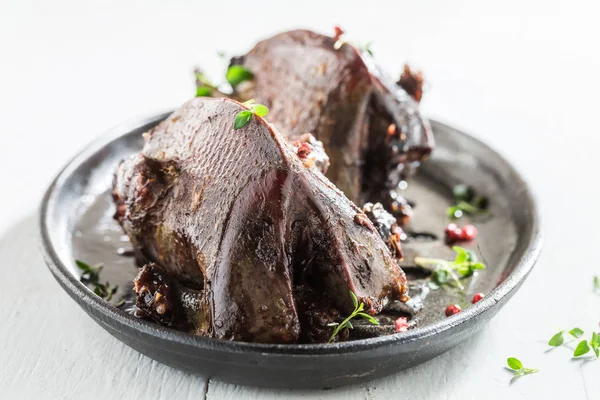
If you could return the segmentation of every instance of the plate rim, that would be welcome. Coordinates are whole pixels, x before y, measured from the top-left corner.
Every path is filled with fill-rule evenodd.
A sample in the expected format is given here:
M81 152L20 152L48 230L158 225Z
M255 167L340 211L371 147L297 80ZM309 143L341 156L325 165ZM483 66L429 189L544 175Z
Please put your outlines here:
M412 329L408 331L376 337L344 342L312 344L279 344L240 342L194 335L189 333L161 326L149 321L137 318L114 307L96 295L71 274L54 249L48 224L49 212L61 185L81 163L87 160L93 154L114 140L140 127L165 119L173 110L165 112L155 113L131 119L110 129L87 145L79 152L61 169L44 194L40 207L39 220L41 236L41 249L49 269L66 292L80 305L78 299L108 320L113 320L152 338L201 349L287 356L316 356L345 354L362 352L382 347L400 345L422 340L452 329L469 321L473 318L489 311L505 297L510 298L526 278L537 261L543 246L542 224L536 199L528 184L522 176L505 157L477 138L459 129L433 119L431 123L459 133L497 156L518 180L517 184L523 188L524 198L530 203L532 230L530 236L526 238L527 246L510 274L483 299L460 313L434 323ZM108 325L103 321L102 325Z

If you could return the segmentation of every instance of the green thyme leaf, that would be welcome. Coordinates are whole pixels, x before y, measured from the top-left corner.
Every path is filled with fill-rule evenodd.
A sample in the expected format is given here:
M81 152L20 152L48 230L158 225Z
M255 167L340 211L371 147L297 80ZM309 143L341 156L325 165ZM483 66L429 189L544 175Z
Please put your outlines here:
M353 291L349 291L352 301L354 308L357 309L358 307L358 300L354 292Z
M486 268L485 264L484 264L480 262L475 262L477 263L472 264L472 269L475 270L485 269Z
M556 347L561 346L564 342L564 337L563 335L564 331L560 331L551 338L548 343L551 346Z
M86 263L83 261L79 260L75 260L76 265L83 271L86 272L90 270L91 269L90 265Z
M590 351L590 347L587 341L583 339L577 346L573 354L573 357L578 357L588 353Z
M245 110L238 113L235 118L234 123L233 129L236 130L240 129L247 125L251 119L253 115L252 111L246 110Z
M379 325L379 322L370 315L360 312L362 313L358 313L357 315L362 317L366 319L371 323L375 325Z
M371 47L373 43L372 41L368 41L364 46L363 50L369 54L372 58L374 56L373 52L371 48Z
M522 368L522 373L525 375L531 374L539 372L539 369L533 368Z
M576 327L569 331L569 334L574 337L576 338L580 338L584 333L584 331L579 328Z
M259 116L262 117L266 116L269 112L269 109L265 106L261 104L256 104L253 108L254 113Z
M229 83L234 88L244 81L251 80L253 77L253 73L246 68L240 65L233 65L228 68L226 75L226 79Z
M196 93L196 97L207 97L211 96L212 92L212 90L210 87L204 86L198 86L197 89Z
M242 104L249 108L249 110L244 110L238 113L235 118L234 123L234 131L241 128L248 124L254 114L262 117L266 116L269 112L268 108L261 104L256 103L254 99L250 99Z
M592 332L592 337L589 343L590 346L594 352L597 358L599 358L600 356L600 334L595 333L597 332Z
M463 201L468 202L472 200L474 196L474 192L473 188L468 185L464 184L457 184L452 189L454 197L457 202Z
M507 363L510 368L516 371L520 370L524 367L519 359L512 357L507 359Z
M436 281L441 284L443 284L447 282L448 280L448 271L444 269L441 269L435 272L436 277Z
M487 198L483 196L476 196L473 188L465 184L458 184L453 187L453 193L455 204L447 208L446 212L449 218L454 219L460 219L464 214L475 215L485 213L488 207L489 203Z

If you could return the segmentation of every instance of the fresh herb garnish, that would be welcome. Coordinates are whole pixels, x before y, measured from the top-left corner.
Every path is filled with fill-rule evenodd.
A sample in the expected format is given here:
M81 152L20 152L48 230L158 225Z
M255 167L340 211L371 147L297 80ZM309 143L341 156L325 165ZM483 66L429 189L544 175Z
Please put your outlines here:
M350 321L351 320L359 316L366 319L371 323L375 325L379 325L379 322L369 315L363 312L364 307L364 303L362 301L359 305L355 292L349 291L354 307L354 311L345 319L340 323L331 323L326 326L335 327L335 328L328 341L330 344L343 328L354 329Z
M553 335L551 339L549 340L548 345L555 347L561 346L564 342L564 330L563 330ZM568 333L575 338L579 338L584 335L584 331L577 327L571 329Z
M234 125L233 129L236 130L240 129L248 124L251 119L253 115L257 115L263 117L267 115L269 111L267 107L261 104L255 103L254 98L243 103L243 105L249 107L249 110L244 110L239 112L236 116L234 121Z
M430 286L432 289L436 289L443 285L452 283L461 290L464 290L464 287L460 281L461 278L473 275L478 270L487 268L484 264L477 261L475 254L459 246L453 246L452 248L456 253L455 261L449 261L441 259L434 259L419 257L415 257L415 263L423 268L432 271Z
M460 219L464 214L475 215L485 213L488 207L488 200L486 197L477 195L472 187L464 184L458 184L453 187L453 196L456 204L447 208L447 214L451 219Z
M240 65L231 65L228 69L226 73L226 79L233 88L234 88L244 81L251 80L253 77L253 73L248 69Z
M593 280L593 284L594 290L599 291L600 291L600 276L594 276Z
M561 331L556 334L549 340L548 345L555 347L561 346L564 342L564 334L563 336L564 331Z
M575 327L569 331L569 334L576 338L580 338L584 333L584 331L579 328Z
M372 57L374 56L374 55L371 48L373 42L372 41L368 41L362 48L362 50L367 53Z
M600 357L600 335L595 332L592 332L592 336L589 341L583 340L579 342L573 354L573 357L578 357L588 353L592 349L596 355L596 357ZM548 343L551 346L556 347L561 346L564 342L564 331L560 331L552 337ZM568 333L575 338L580 338L584 335L584 331L581 329L576 327L571 329Z
M539 371L539 369L531 368L525 368L520 360L516 358L512 357L507 359L507 363L509 368L513 373L515 377L531 374L535 373Z
M194 72L196 79L196 87L197 85L196 97L207 97L212 95L212 93L216 88L208 79L204 73L197 68Z
M600 357L600 334L596 333L597 332L592 332L592 336L589 341L583 340L578 344L573 354L573 357L578 357L587 354L591 350L593 350L597 358Z
M98 296L109 302L118 289L118 285L111 286L109 282L101 283L100 280L100 273L103 267L102 265L91 266L83 261L79 260L75 260L75 263L82 272L80 279L81 282L85 284L93 287L93 292ZM113 304L117 307L121 306L125 302L123 300L117 304Z

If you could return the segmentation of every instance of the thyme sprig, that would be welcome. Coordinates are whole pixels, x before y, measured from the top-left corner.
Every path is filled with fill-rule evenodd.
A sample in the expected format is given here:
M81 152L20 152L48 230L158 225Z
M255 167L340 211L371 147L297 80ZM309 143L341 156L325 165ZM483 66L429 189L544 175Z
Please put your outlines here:
M461 278L467 277L473 275L477 270L486 269L485 264L478 262L474 253L458 246L451 247L456 254L454 262L441 259L435 259L419 257L415 257L415 263L421 267L433 271L429 285L433 289L437 289L445 284L452 284L464 291L464 287L460 281Z
M509 368L516 378L524 375L534 374L533 373L539 372L539 369L533 368L525 368L520 360L516 358L512 357L511 357L507 359L507 363Z
M458 184L453 187L453 193L455 204L447 208L446 213L452 219L460 219L464 214L473 215L483 214L487 211L489 203L488 198L476 194L473 188L465 184Z
M243 110L238 113L235 118L234 123L233 129L236 130L240 129L248 124L254 114L263 117L269 113L269 109L265 106L261 104L255 103L255 99L250 99L242 104L246 106L250 109L248 110Z
M82 272L80 279L81 282L89 286L93 286L93 292L98 296L109 302L118 289L118 285L111 286L110 282L101 283L100 278L100 272L104 269L102 265L91 266L86 262L79 260L75 260L75 263ZM125 302L122 300L118 303L113 305L117 307L121 306Z
M579 342L575 350L574 349L573 357L578 357L584 355L593 350L597 358L600 357L600 334L592 331L591 340L583 340ZM564 335L565 331L563 330L554 335L547 344L553 347L557 347L561 346L564 342ZM581 338L584 334L584 331L577 327L572 329L568 333L572 336L577 339Z
M331 343L334 339L339 333L343 328L353 329L353 326L350 321L357 317L361 317L368 320L371 323L375 325L379 325L379 322L370 315L363 312L364 308L364 303L362 302L359 303L357 297L353 291L349 291L354 307L354 311L340 323L331 323L326 326L335 327L335 328L330 337L328 343Z
M228 67L225 76L226 80L234 91L238 85L239 85L243 82L253 79L254 75L250 70L240 65L232 65ZM218 86L212 83L203 72L197 69L194 72L196 80L196 97L211 97L215 91L218 91Z

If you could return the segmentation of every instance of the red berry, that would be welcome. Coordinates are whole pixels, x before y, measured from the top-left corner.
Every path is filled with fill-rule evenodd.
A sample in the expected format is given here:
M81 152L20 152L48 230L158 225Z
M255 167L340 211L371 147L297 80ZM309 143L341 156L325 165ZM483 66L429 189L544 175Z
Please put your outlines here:
M459 305L453 304L455 305L450 305L446 308L445 313L446 316L448 317L456 314L461 311L461 307Z
M395 322L395 323L396 332L404 332L408 330L408 325L407 318L405 317L399 317Z
M474 304L476 303L485 297L486 296L482 293L477 293L473 296L472 300L472 304Z
M476 237L477 232L476 228L472 225L465 225L462 229L462 234L461 236L462 240L472 240Z

